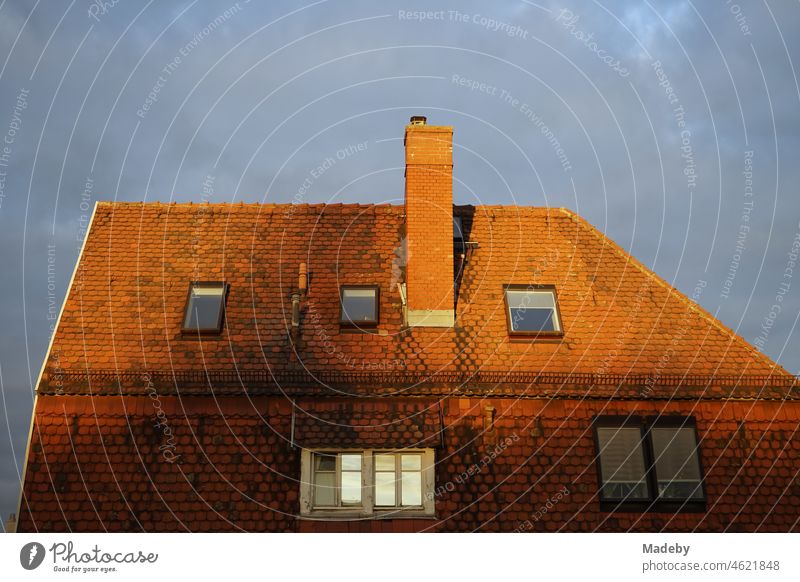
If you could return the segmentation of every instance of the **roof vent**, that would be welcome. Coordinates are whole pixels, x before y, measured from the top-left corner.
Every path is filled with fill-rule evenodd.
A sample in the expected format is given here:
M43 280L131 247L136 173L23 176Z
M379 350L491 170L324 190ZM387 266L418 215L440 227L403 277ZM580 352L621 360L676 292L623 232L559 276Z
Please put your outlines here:
M424 116L411 116L410 120L410 124L413 125L426 125L428 119Z

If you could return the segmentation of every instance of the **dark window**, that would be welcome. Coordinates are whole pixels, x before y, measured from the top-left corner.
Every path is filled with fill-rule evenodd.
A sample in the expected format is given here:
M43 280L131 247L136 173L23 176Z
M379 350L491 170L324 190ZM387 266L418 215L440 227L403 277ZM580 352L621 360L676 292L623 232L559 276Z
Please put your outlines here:
M505 296L509 329L510 334L527 335L560 335L562 331L554 287L520 287L508 286L505 291Z
M640 417L598 417L595 421L595 431L601 503L608 509L629 509L631 505L644 509L665 510L694 509L705 501L705 496L694 419L681 417L658 417L647 419Z
M668 499L703 499L702 481L694 427L662 427L654 426L650 432L658 491L658 497Z
M454 216L453 221L453 236L454 240L459 240L459 241L463 240L462 218L459 216Z
M340 320L343 325L358 327L367 326L374 326L378 324L379 314L379 291L378 287L372 286L345 286L341 288L340 300L341 298L341 315Z
M223 282L195 282L190 283L182 329L186 333L200 333L207 334L220 333L222 329L224 308L227 285Z
M604 499L618 499L645 500L649 498L641 430L637 427L611 427L597 427L597 438L599 451L602 480L601 492Z

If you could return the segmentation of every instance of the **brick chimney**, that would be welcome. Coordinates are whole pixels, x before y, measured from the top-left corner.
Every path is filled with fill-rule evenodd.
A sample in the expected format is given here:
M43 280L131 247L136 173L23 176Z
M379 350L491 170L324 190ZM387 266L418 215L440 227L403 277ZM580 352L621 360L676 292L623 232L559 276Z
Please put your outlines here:
M454 322L453 219L452 169L452 126L428 126L425 117L415 116L405 128L406 178L405 194L406 240L408 255L406 273L406 291L407 301L406 322L409 326L452 327Z

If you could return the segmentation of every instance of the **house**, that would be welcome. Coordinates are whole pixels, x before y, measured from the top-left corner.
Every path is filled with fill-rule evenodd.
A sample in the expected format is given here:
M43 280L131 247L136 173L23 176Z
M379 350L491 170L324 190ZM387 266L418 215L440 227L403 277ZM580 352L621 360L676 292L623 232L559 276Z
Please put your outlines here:
M18 531L230 531L321 532L493 531L797 531L800 514L800 395L798 381L571 211L555 208L452 205L452 130L414 116L405 130L405 205L98 203L38 383L17 525Z

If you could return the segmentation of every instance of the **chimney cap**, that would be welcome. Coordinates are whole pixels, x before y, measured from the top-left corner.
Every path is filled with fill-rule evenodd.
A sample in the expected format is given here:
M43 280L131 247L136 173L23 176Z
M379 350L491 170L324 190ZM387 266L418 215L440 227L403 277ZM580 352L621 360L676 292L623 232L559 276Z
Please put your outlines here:
M426 125L427 123L427 118L424 116L415 115L410 117L410 124L413 125Z

